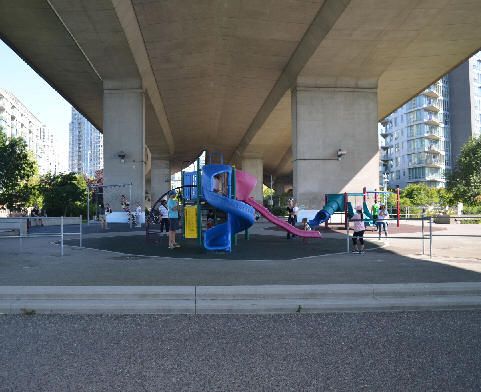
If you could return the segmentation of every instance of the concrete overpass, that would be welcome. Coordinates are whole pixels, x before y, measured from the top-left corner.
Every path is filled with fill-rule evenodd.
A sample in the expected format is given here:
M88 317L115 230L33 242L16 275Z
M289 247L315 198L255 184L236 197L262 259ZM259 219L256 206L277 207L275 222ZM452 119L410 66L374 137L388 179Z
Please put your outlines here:
M469 57L481 48L481 8L478 1L456 0L281 0L272 1L238 0L0 0L0 34L2 39L74 106L104 133L105 183L134 182L134 200L143 200L146 176L154 198L168 186L169 174L194 159L202 150L222 152L226 158L262 179L272 174L280 185L293 185L296 198L308 207L320 207L322 193L358 191L364 186L378 188L377 122ZM347 152L340 162L336 159L338 148ZM127 154L122 164L118 156L121 151ZM262 197L258 186L256 198Z

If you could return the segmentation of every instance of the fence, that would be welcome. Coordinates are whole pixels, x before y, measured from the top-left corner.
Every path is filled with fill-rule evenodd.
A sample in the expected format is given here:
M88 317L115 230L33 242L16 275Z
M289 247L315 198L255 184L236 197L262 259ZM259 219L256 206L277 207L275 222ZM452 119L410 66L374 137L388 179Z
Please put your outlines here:
M434 217L424 217L422 218L406 218L402 221L421 221L421 236L392 236L388 238L391 240L396 239L422 240L422 254L426 255L425 243L427 239L429 242L429 257L432 258L433 240L433 229ZM462 215L460 216L450 216L450 218L461 221L473 221L473 223L481 222L481 216L466 216ZM349 223L357 220L347 218L346 239L346 249L349 254L350 250L350 238L352 238L349 233L351 230ZM374 236L362 236L363 239L379 239L378 235ZM396 219L385 219L380 222L398 221ZM481 237L480 235L474 235L474 237ZM377 222L375 225L378 231ZM357 239L361 237L353 237Z
M79 236L79 246L82 247L82 214L78 218L79 232L64 232L64 217L23 217L15 218L15 220L25 220L36 221L40 220L45 222L47 220L55 220L59 221L60 225L60 233L54 233L22 234L21 228L19 228L19 235L10 235L0 236L0 239L7 239L18 238L19 244L19 251L21 252L23 248L23 240L27 238L50 237L60 237L60 255L64 257L64 236ZM16 229L14 225L12 225L12 228Z

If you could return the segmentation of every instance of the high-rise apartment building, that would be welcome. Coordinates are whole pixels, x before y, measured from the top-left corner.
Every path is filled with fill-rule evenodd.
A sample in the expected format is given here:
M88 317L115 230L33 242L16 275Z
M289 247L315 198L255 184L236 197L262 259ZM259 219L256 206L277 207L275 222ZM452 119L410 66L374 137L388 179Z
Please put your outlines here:
M404 187L411 183L422 183L434 187L445 187L445 177L446 171L451 169L451 141L449 81L449 75L439 80L381 122L381 150L380 183L386 186L393 187L397 186Z
M449 74L450 103L450 109L452 133L451 143L453 160L459 155L461 147L472 137L478 137L481 133L481 52L479 52L467 61L458 67Z
M103 168L103 135L79 113L76 109L72 107L72 117L70 125L69 150L69 171L80 174L84 174L89 177L93 177L96 171Z
M438 81L386 118L380 124L380 161L380 183L393 187L397 185L403 187L411 183L422 183L436 187L445 186L445 174L451 169L460 153L462 146L472 137L479 137L481 133L481 51Z
M25 141L28 149L32 152L38 165L40 175L49 172L56 174L60 171L61 163L59 160L59 154L56 153L58 149L52 131L39 121L12 93L0 88L0 126L7 137L17 137L21 136Z

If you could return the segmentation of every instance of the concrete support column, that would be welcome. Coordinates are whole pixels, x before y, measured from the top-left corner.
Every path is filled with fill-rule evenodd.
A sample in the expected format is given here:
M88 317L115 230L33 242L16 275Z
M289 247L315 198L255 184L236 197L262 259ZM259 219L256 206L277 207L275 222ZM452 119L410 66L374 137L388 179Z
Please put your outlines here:
M261 158L242 157L242 170L248 172L252 175L257 178L258 182L257 183L251 194L251 197L258 202L261 203L263 202L263 162Z
M377 116L377 91L373 89L343 88L326 88L298 87L292 92L293 156L293 175L294 197L298 203L308 209L320 209L324 204L324 195L328 193L361 192L364 186L372 190L379 187L379 170ZM338 150L346 152L338 161Z
M279 196L286 192L288 188L292 188L292 179L287 178L283 177L279 177L281 178L276 178L273 185L276 197L277 196Z
M170 163L169 159L157 157L152 154L151 163L151 183L152 205L156 202L161 195L170 190L171 184L171 178Z
M145 190L145 129L144 97L140 80L108 80L104 81L103 113L104 185L132 183L131 194L129 196L129 186L123 187L104 188L104 202L110 202L113 211L121 211L120 199L122 194L130 199L131 208L135 206L138 201L144 206Z

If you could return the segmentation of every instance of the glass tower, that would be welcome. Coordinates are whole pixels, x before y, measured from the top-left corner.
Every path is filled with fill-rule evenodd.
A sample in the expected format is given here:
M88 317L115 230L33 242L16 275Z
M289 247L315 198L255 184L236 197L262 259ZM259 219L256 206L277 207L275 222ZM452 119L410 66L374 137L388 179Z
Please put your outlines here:
M87 175L87 177L94 177L96 171L103 168L103 135L79 113L76 109L72 107L72 117L69 130L69 170L74 173Z

